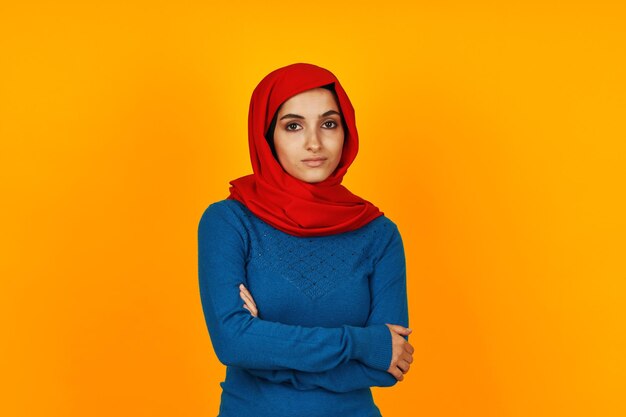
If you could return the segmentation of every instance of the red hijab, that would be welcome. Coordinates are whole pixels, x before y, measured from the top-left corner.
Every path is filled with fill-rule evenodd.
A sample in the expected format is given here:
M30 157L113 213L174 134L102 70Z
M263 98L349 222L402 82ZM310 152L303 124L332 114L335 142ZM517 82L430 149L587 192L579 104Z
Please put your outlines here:
M335 76L330 71L311 64L297 63L277 69L266 76L255 89L252 95L249 110L248 127L250 156L254 173L231 181L229 198L238 200L263 221L286 233L297 236L319 236L330 235L358 229L384 213L371 203L353 194L340 183L358 153L358 138L353 107L346 93ZM304 91L333 83L344 122L344 142L341 159L335 171L324 181L316 183L307 183L288 174L273 155L265 135L276 112L282 103L291 97Z

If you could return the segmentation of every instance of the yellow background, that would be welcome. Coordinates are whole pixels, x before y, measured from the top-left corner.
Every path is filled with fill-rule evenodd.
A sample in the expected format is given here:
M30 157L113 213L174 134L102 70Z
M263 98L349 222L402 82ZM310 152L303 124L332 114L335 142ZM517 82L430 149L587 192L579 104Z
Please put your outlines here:
M421 2L332 2L50 1L3 2L0 8L0 69L1 281L1 416L216 416L224 368L214 355L202 314L197 283L196 225L206 205L226 197L229 180L250 173L247 149L247 112L251 91L267 72L292 62L310 62L328 68L338 76L355 105L362 149L344 182L352 191L374 202L401 228L407 253L410 320L416 359L404 383L373 391L384 416L626 416L626 266L625 175L626 159L626 13L623 1Z

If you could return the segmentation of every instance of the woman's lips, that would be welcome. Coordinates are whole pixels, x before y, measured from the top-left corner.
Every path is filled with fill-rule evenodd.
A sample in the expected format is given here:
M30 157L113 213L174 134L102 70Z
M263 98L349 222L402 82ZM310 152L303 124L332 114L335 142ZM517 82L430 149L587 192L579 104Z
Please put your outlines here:
M309 167L313 167L312 168L321 166L325 162L327 158L308 158L310 159L306 159L302 160L303 163Z

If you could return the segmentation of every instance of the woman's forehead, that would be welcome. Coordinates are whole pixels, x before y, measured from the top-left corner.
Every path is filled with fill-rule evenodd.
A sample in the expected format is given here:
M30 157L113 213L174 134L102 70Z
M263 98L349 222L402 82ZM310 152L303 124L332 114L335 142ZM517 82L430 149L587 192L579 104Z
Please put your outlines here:
M279 115L297 110L297 111L303 113L323 113L329 110L341 111L336 99L333 93L327 89L321 88L314 88L300 93L293 96L288 99L282 104L278 110Z

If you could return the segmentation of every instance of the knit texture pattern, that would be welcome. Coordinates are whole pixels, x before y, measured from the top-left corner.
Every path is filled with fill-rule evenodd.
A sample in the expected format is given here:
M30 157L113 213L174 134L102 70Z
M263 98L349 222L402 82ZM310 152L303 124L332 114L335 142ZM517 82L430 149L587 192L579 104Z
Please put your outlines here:
M260 268L275 271L277 275L287 280L313 301L322 297L337 287L343 280L348 279L354 274L355 262L358 266L366 261L362 258L368 255L372 248L362 244L354 245L355 240L374 243L374 234L389 235L389 231L383 229L394 227L390 222L378 222L377 227L364 228L354 233L336 235L329 238L301 238L283 233L278 233L270 226L264 223L259 223L255 226L261 231L264 242L255 242L256 251L253 255ZM250 220L251 213L246 213L246 217Z

